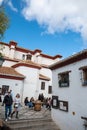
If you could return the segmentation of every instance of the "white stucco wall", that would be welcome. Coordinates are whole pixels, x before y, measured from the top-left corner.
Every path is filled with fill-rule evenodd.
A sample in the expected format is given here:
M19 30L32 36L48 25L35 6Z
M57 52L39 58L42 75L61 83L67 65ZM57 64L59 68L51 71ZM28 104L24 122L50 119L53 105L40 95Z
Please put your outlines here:
M9 46L7 46L3 45L3 50L2 51L3 55L4 55L8 57L9 55Z
M47 58L42 57L41 61L41 65L42 64L50 65L54 63L54 60Z
M67 112L62 111L58 109L52 109L52 117L56 123L60 126L61 130L84 130L83 123L83 119L82 121L81 116L86 116L87 118L87 96L86 98L87 94L87 86L82 86L81 81L81 70L78 69L83 66L87 66L87 59L85 60L84 60L74 63L70 65L65 66L55 70L53 70L53 77L52 75L53 81L53 95L57 95L59 98L59 100L68 101L69 105L69 111ZM70 86L68 87L64 87L60 88L58 85L58 73L65 72L65 71L69 71L71 70L70 74L69 72L69 76ZM75 112L75 115L73 115L73 112Z
M11 67L13 65L17 63L18 62L8 61L6 60L4 61L2 66Z
M22 60L22 55L24 54L25 56L25 60L26 58L26 53L20 52L22 51L15 51L15 58L18 59Z
M53 94L49 94L48 91L49 81L41 80L39 82L39 94L43 93L43 94L45 98L53 96L51 95ZM45 89L43 90L41 90L41 82L45 82Z
M46 68L41 68L40 70L40 74L44 75L50 78L51 80L49 82L50 84L48 85L52 85L52 71L50 69Z
M19 67L15 69L26 77L24 81L24 85L23 96L23 100L25 97L29 97L29 99L33 96L36 100L38 96L39 91L38 93L39 85L39 70L38 69L26 67L22 66L23 67Z
M15 97L18 92L21 96L21 101L22 99L22 95L23 85L23 81L21 80L16 80L10 79L0 78L0 86L2 89L2 85L8 85L9 86L9 90L12 90L13 99Z

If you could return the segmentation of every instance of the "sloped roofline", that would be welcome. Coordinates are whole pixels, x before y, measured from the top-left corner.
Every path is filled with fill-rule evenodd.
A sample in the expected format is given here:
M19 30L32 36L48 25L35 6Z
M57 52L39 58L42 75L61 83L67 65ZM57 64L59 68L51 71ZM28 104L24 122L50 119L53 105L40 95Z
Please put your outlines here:
M38 64L31 61L21 61L17 63L16 64L11 66L12 68L16 68L22 66L28 67L32 68L41 69L41 66Z
M39 79L50 81L51 79L48 77L44 75L40 74L39 75Z
M54 69L60 68L67 65L72 64L72 63L80 61L87 58L87 49L84 49L84 50L77 53L69 57L59 61L54 64L53 64L48 67L52 70L56 70Z
M62 56L61 55L49 56L51 55L42 54L42 50L36 49L34 51L20 47L17 46L17 42L13 41L10 41L8 45L8 43L0 42L0 44L2 44L8 46L10 48L11 45L14 45L16 49L16 51L18 51L28 53L34 54L38 52L38 54L39 52L41 56L47 58L54 60L57 58L62 58Z
M13 69L15 68L10 67L2 66L4 67L0 67L0 78L14 79L18 80L22 80L26 77L22 74L21 74L15 70Z

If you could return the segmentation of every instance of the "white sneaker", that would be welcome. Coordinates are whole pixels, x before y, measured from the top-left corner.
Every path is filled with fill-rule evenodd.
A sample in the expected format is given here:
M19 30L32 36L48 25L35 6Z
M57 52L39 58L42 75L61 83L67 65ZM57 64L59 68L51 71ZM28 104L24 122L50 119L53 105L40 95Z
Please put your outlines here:
M11 120L11 117L8 117L9 120Z
M5 119L6 122L9 120Z

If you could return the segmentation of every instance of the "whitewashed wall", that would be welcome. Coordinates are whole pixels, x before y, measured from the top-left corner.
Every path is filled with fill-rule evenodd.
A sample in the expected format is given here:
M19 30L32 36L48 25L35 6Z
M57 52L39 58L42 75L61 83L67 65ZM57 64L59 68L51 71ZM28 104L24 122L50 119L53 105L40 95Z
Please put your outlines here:
M26 77L24 81L23 95L23 100L26 96L30 98L33 96L35 98L39 97L38 96L39 82L39 70L38 69L26 67L22 66L23 67L19 67L15 69Z
M3 47L2 46L3 50L2 51L3 55L7 56L8 58L9 54L9 46L2 45Z
M11 67L13 65L17 63L18 62L8 61L6 60L4 61L2 66Z
M15 52L15 58L18 59L22 60L22 55L24 54L25 55L27 54L22 52L16 51Z
M49 82L50 81L40 80L39 83L39 94L43 93L44 97L48 98L46 97L52 97L52 94L49 94L48 91L48 86L50 85ZM45 89L43 90L41 90L41 82L45 82Z
M41 61L41 65L42 64L50 65L54 63L54 60L47 58L42 57Z
M13 99L15 97L18 92L21 96L21 101L22 99L22 95L23 85L23 81L19 80L15 80L11 79L0 78L0 86L2 89L2 85L8 85L10 90L12 90Z
M53 77L52 75L53 81L53 95L57 95L59 97L59 101L60 100L68 101L69 105L69 111L67 112L62 111L58 109L52 109L52 117L56 123L60 126L61 130L84 130L83 123L83 119L82 121L81 116L86 116L87 118L87 86L82 86L81 81L81 70L78 69L83 66L87 66L87 59L85 60L84 60L74 63L70 65L65 66L55 70L53 70ZM66 71L70 71L71 69L71 72L69 74L70 80L69 78L70 82L70 86L68 87L64 87L60 88L58 85L58 73L64 72ZM73 112L75 112L75 115L73 115Z
M52 86L52 71L50 69L46 68L41 68L40 70L40 74L42 74L50 78L51 80L50 81Z

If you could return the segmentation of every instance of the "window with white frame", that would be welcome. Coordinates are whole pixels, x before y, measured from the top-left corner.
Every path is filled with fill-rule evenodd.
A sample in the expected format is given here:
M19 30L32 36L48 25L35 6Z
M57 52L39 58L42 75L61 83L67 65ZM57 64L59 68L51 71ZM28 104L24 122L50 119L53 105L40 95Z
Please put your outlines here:
M41 90L45 90L45 82L41 82Z
M69 87L69 72L72 72L70 71L66 71L68 72L59 73L58 76L58 81L59 87Z

